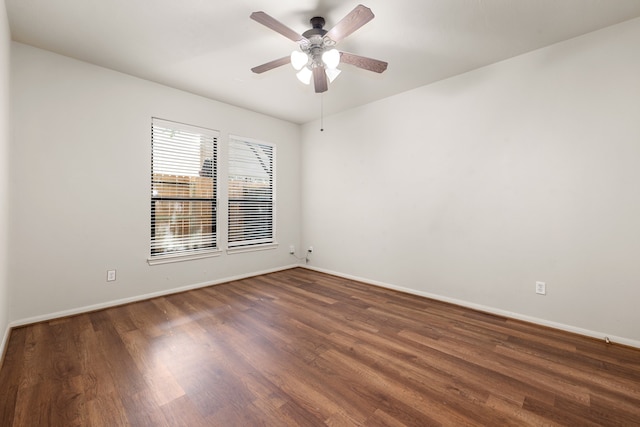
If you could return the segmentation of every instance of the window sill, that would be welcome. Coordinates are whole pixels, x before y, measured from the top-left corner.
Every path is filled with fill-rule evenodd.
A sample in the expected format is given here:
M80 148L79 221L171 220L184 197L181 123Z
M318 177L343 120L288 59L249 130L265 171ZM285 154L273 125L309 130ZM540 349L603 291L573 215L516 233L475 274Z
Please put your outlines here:
M168 254L170 255L162 255L146 259L150 266L157 265L178 262L200 259L221 256L222 251L219 249L209 251L196 253L177 255Z
M258 251L275 249L278 247L278 243L267 243L269 244L264 244L249 246L244 246L228 248L226 251L227 254L234 254L241 253Z

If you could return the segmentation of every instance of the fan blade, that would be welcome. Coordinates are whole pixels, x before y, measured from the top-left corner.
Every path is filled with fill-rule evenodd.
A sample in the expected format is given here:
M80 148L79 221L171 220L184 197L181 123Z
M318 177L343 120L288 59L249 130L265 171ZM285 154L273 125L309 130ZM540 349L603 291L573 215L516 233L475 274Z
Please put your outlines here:
M316 93L321 93L327 91L328 88L327 79L324 67L314 67L313 70L314 85Z
M325 36L336 42L338 42L354 32L365 24L373 19L374 15L370 9L362 5L358 5L346 16L333 27Z
M266 63L252 68L251 71L258 74L262 73L289 63L290 63L290 56L285 56L287 57L280 58Z
M254 12L250 15L250 18L277 32L291 40L295 42L299 42L302 40L306 40L306 38L278 21L274 18L262 11Z
M388 63L383 61L378 60L353 54L345 52L340 52L341 56L341 62L344 63L356 66L356 67L371 71L378 73L382 73L387 69Z

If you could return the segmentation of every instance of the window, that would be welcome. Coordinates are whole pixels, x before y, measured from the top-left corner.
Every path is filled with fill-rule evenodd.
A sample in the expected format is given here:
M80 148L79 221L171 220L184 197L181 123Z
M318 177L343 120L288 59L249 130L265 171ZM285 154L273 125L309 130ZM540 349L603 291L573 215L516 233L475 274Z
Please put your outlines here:
M275 147L270 144L230 136L229 147L229 168L228 185L229 189L228 212L229 219L228 230L228 248L242 248L275 243L274 210L274 179Z
M153 118L152 123L152 138L151 239L151 260L156 259L171 258L188 255L203 255L217 249L216 218L217 209L216 188L217 156L216 156L218 133L211 130Z

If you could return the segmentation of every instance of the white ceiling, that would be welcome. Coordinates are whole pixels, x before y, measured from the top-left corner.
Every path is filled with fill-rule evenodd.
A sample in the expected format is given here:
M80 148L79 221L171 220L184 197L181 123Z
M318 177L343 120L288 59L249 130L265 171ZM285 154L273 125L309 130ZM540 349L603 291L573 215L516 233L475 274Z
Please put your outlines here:
M293 68L287 65L260 75L253 74L249 68L289 54L297 45L293 42L248 18L252 11L264 11L301 34L310 27L308 20L315 15L324 16L328 30L357 5L357 1L323 0L208 0L5 0L13 40L207 97L297 123L306 123L320 116L320 95L297 81ZM614 24L640 16L640 0L361 0L377 17L339 44L338 49L389 62L388 70L380 75L342 64L343 72L323 95L325 116L430 83Z

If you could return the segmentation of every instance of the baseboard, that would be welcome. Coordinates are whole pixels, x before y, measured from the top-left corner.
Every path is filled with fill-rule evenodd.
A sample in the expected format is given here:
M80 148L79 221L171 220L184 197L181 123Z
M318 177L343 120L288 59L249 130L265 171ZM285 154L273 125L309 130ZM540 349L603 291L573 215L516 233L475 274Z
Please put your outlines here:
M589 330L573 326L508 311L453 298L416 290L369 279L342 273L307 265L301 265L301 267L320 272L380 287L448 303L484 312L543 326L568 332L601 340L607 339L611 342L640 349L640 341L617 336L602 332Z
M4 332L0 346L0 368L2 367L4 362L9 338L11 330L11 326L9 325L8 324Z
M99 310L154 298L220 284L243 279L290 269L301 266L298 264L291 265L255 272L223 278L212 281L204 282L160 291L102 303L47 314L18 320L10 322L5 338L7 340L11 328L18 327L51 320L81 314ZM3 339L3 349L5 343Z
M161 291L108 302L61 311L10 322L4 333L0 347L1 358L0 363L4 360L4 356L12 328L74 315L80 314L153 298L224 283L290 269L300 267L384 288L424 297L439 301L445 302L472 309L565 331L602 340L606 337L612 342L640 349L640 341L620 337L602 332L589 330L573 326L521 314L439 295L398 286L382 282L307 265L294 264L286 266L223 278L215 280Z

